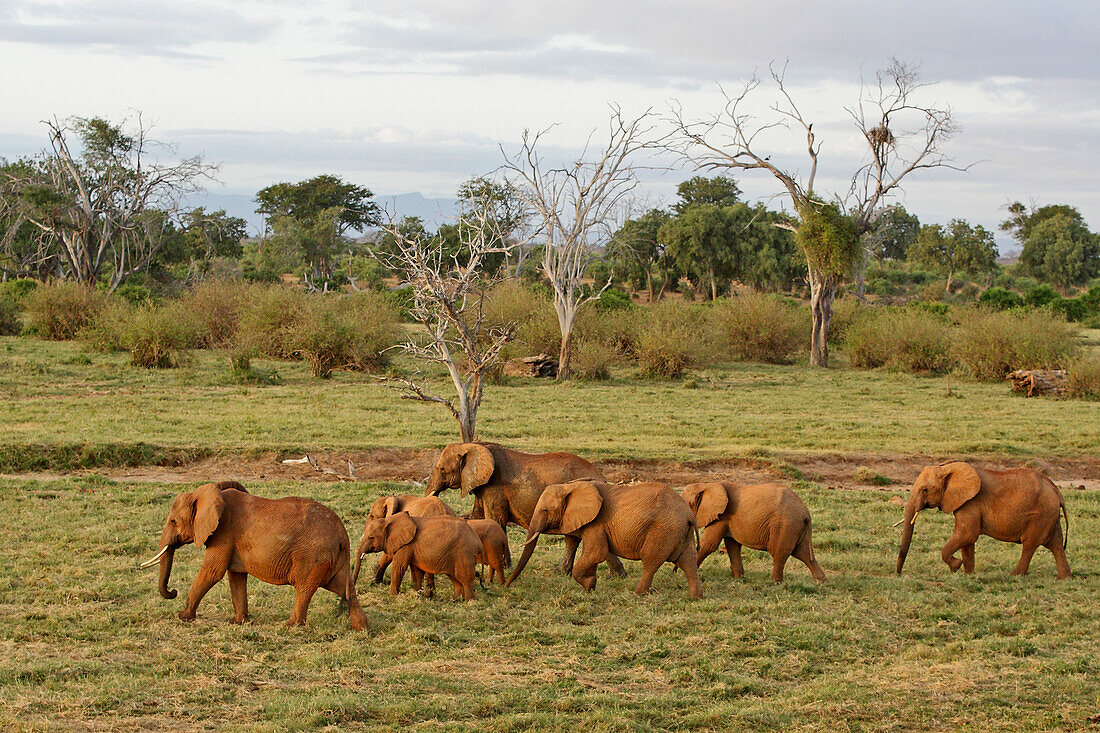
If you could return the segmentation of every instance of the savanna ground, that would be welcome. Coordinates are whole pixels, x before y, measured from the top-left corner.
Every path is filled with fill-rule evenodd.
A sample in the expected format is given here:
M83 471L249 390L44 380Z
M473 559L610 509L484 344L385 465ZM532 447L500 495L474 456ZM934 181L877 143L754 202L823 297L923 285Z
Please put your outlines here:
M554 572L561 542L544 540L523 577L511 590L479 590L475 604L453 602L446 582L431 601L359 582L370 634L350 633L330 594L316 595L306 629L285 629L293 591L250 581L251 624L233 627L227 583L214 587L190 625L175 618L183 600L163 601L155 591L155 571L135 570L152 553L171 497L205 479L238 478L264 496L305 495L334 507L355 539L374 496L416 489L436 450L457 433L436 406L406 403L367 376L344 374L319 382L301 364L258 363L283 377L273 386L239 385L230 376L225 355L201 352L187 369L158 372L132 368L123 355L85 354L74 344L0 338L0 513L0 726L6 729L193 729L589 730L1070 730L1100 727L1100 575L1096 567L1100 538L1100 407L1096 403L1015 398L1004 385L889 373L738 364L696 373L683 382L616 381L562 385L523 380L492 387L480 419L484 438L531 450L569 449L594 458L616 479L657 477L674 483L712 476L789 479L813 512L815 548L830 581L820 586L793 560L784 586L771 585L767 556L746 550L747 579L732 581L724 555L713 555L702 568L705 598L691 603L682 575L662 569L650 596L635 597L636 562L625 580L601 575L593 594ZM1029 577L1010 577L1019 547L981 539L975 576L951 575L938 556L952 521L936 511L922 514L904 577L894 576L899 502L922 464L961 456L988 466L1038 464L1064 487L1070 516L1069 556L1076 578L1056 583L1050 553L1037 552ZM343 472L350 457L362 482L335 482L305 466L279 463L307 452ZM202 555L192 546L178 552L172 586L186 591ZM461 512L470 503L444 494ZM514 553L523 535L512 529Z

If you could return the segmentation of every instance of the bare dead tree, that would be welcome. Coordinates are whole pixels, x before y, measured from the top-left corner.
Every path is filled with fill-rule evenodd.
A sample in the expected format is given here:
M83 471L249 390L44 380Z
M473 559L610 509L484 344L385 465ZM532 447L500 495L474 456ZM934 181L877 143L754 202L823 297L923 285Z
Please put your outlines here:
M44 122L49 130L50 146L20 180L8 181L16 189L22 214L56 250L68 277L83 283L94 283L110 267L112 290L131 275L147 267L165 243L167 235L179 221L185 197L200 190L199 180L211 178L217 166L204 163L201 157L177 159L170 148L149 138L150 128L138 117L135 130L128 132L101 119L72 118L63 123L56 119ZM72 138L79 138L82 150L74 152Z
M596 299L611 285L611 278L598 289L584 290L582 280L586 269L598 256L598 243L609 239L622 204L638 184L631 158L647 146L649 112L632 119L625 118L619 108L613 106L607 131L607 143L590 156L591 138L577 159L562 167L551 167L543 158L539 146L549 129L536 133L524 132L519 151L512 155L505 154L504 169L515 175L521 195L541 220L540 240L544 246L541 266L553 289L553 300L561 334L558 380L569 379L572 350L572 334L577 313L583 305Z
M848 194L829 203L815 194L814 186L821 144L814 135L813 124L803 116L784 83L785 69L770 68L770 76L777 89L771 119L761 122L745 111L746 100L761 84L754 76L736 96L722 92L726 102L718 113L699 119L687 119L679 105L673 105L667 118L673 130L662 142L662 147L675 151L687 162L702 170L736 169L766 171L779 181L801 220L792 228L807 258L813 321L811 364L828 366L827 337L836 290L858 263L863 247L862 240L906 177L915 170L943 167L965 171L944 154L942 146L957 129L949 109L919 104L915 98L924 87L915 68L893 59L888 67L876 75L874 84L863 84L857 106L848 109L868 146L869 160L853 173ZM771 155L757 146L759 135L776 128L801 130L805 135L809 170L804 178L771 162Z
M403 285L410 288L413 297L410 312L414 320L424 327L423 337L411 339L397 346L415 359L439 365L446 369L455 391L455 398L447 398L435 393L419 371L408 377L385 377L382 381L402 392L402 398L442 404L458 422L462 442L470 442L477 438L476 418L483 397L484 383L489 371L497 364L502 350L514 334L515 324L491 324L485 311L486 291L498 278L487 271L486 260L495 254L507 254L521 243L503 238L493 219L490 206L472 206L464 214L465 226L459 226L460 252L446 254L437 239L422 232L403 230L392 217L382 228L392 237L391 252L376 251L375 255L383 265L400 275Z

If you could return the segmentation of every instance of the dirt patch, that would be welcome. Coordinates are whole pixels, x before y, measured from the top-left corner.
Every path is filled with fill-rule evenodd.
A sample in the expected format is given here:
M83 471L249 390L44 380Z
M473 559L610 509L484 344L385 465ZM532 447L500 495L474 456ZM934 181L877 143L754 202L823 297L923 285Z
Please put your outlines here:
M835 454L777 454L766 457L735 457L684 462L650 459L608 460L597 464L613 482L658 481L678 487L692 482L723 480L751 483L788 480L799 475L829 488L861 489L893 492L907 490L924 466L960 458L952 456L885 454L859 455ZM341 480L306 464L282 464L283 456L273 453L250 457L220 456L205 458L180 466L150 466L115 468L101 468L90 471L8 474L25 478L51 478L97 473L117 480L168 483L184 483L237 478L241 482L278 480L331 482ZM310 454L319 466L355 476L360 481L424 481L430 472L438 451L427 449L377 449L366 451L344 451ZM1061 487L1100 490L1100 458L1019 459L975 457L966 458L982 468L1000 469L1024 465L1043 470ZM894 483L873 486L856 478L857 472L862 476L877 475Z

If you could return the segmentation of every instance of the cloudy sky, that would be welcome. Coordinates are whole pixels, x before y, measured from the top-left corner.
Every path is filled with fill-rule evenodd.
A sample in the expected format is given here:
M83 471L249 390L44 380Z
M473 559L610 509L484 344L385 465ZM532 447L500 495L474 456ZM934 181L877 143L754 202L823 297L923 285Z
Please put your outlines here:
M961 129L947 149L969 172L919 171L906 188L903 204L927 223L961 217L994 229L1008 201L1063 202L1078 206L1094 228L1100 227L1100 193L1094 183L1100 162L1100 4L1090 2L822 1L553 2L276 0L227 2L136 0L0 0L0 155L10 159L42 149L45 141L43 118L98 115L117 120L140 111L161 139L223 165L212 193L248 195L273 182L331 172L385 195L415 192L446 199L470 175L492 171L525 130L552 126L550 155L574 154L593 130L606 123L611 101L630 114L666 110L673 99L691 116L717 111L722 101L719 85L731 90L775 62L788 63L787 84L823 143L818 190L845 190L860 149L845 108L858 101L860 81L895 58L920 66L927 102L950 106ZM692 171L647 172L645 190L652 201L673 199L676 184ZM777 131L766 139L777 160L798 170L801 136ZM767 199L779 191L769 176L747 174L739 179L749 196ZM754 99L756 113L766 121L773 90L763 85Z

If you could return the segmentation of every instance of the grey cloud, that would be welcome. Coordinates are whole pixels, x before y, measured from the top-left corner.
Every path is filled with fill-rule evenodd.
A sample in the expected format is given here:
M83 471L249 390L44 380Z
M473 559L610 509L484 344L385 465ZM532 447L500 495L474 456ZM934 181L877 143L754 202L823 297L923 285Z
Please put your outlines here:
M0 40L44 45L124 49L144 54L180 58L204 58L186 50L202 42L249 42L268 38L278 23L269 17L256 19L212 3L165 4L159 8L150 7L152 3L129 0L111 3L109 10L100 3L84 0L67 4L13 3L0 10Z

